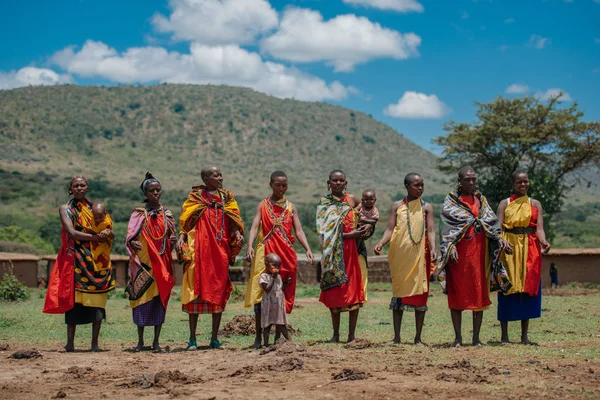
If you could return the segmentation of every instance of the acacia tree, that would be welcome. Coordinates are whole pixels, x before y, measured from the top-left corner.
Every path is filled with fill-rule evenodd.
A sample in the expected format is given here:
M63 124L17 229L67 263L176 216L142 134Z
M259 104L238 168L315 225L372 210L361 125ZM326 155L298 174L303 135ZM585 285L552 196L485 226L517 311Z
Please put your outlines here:
M531 183L530 195L541 201L544 207L544 216L552 237L552 229L549 223L554 215L560 211L567 190L576 184L573 174L579 169L591 165L598 168L600 157L600 122L581 122L583 115L576 102L566 108L560 104L562 93L543 102L534 97L514 99L498 98L490 103L475 103L479 108L476 114L479 121L472 123L458 123L451 121L443 127L449 134L435 139L435 143L444 147L439 169L446 172L456 172L461 166L472 165L478 173L478 184L480 189L488 198L495 209L500 201L510 195L512 188L511 174L519 169L528 172Z

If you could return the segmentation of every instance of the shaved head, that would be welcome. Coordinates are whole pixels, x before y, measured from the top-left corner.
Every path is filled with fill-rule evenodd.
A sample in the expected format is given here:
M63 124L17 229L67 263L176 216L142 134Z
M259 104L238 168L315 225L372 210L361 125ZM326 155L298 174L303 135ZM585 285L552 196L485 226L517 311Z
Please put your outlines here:
M419 174L414 172L411 172L405 176L404 181L405 186L406 186L410 185L413 180L420 177L421 178L423 177Z
M219 170L219 168L213 165L209 165L211 166L205 166L201 171L201 177L203 181L204 181L207 176L212 172L216 170Z
M281 259L277 254L273 253L270 253L265 256L265 262L267 262L271 265L278 267L280 265L281 265L282 260Z
M103 203L94 203L92 206L92 212L95 214L99 214L107 212Z

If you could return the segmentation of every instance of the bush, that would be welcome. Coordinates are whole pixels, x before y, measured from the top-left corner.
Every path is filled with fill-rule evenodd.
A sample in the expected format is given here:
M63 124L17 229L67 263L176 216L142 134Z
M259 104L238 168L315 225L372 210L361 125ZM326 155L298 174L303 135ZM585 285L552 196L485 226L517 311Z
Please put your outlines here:
M0 281L0 300L7 301L18 301L27 300L30 296L29 289L20 281L16 278L12 272L10 273L5 273L3 277Z

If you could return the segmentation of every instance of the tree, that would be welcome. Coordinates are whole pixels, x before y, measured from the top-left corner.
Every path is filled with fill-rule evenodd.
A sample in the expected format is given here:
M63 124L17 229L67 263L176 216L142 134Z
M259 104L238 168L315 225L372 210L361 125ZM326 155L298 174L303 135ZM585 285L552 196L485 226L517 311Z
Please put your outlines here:
M588 165L598 167L600 159L600 122L581 122L583 115L576 102L565 108L560 101L562 93L544 102L529 96L518 99L497 98L491 103L475 103L479 108L476 114L479 121L472 123L458 123L451 121L443 127L449 134L435 139L435 143L444 147L440 170L455 173L461 166L470 165L478 172L478 186L495 208L500 201L511 193L513 172L520 170L528 172L531 183L530 196L541 201L544 207L544 216L552 238L552 229L549 223L554 215L560 211L568 189L572 188L577 181L568 174Z

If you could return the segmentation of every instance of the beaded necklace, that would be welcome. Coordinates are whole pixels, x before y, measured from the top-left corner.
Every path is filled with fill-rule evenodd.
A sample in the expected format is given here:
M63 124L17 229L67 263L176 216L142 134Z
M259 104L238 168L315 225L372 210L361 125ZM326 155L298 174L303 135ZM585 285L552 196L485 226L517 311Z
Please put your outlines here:
M418 246L422 241L424 237L426 224L425 219L423 220L421 236L418 241L415 241L413 237L409 211L408 200L409 199L405 198L404 201L406 205L406 213L407 225L409 236L410 239L413 244L413 245Z
M144 229L153 240L157 241L162 239L166 236L167 232L167 221L165 212L164 208L163 208L159 206L159 210L155 210L153 211L158 212L162 211L163 217L163 223L164 225L163 230L164 228L163 234L158 237L153 236L151 232L148 227L149 223L149 219L148 210L144 207L145 220L144 225Z
M217 201L207 202L208 210L210 218L210 209L213 208L215 209L215 228L217 232L215 236L215 239L220 242L224 237L225 225L225 219L224 200L221 192L217 190L218 196L219 194L220 203L215 202ZM219 226L218 210L217 209L219 205L222 210L221 217L221 226L219 232L218 226ZM204 187L205 196L207 200L211 199L212 195Z

